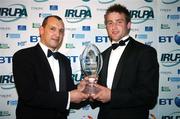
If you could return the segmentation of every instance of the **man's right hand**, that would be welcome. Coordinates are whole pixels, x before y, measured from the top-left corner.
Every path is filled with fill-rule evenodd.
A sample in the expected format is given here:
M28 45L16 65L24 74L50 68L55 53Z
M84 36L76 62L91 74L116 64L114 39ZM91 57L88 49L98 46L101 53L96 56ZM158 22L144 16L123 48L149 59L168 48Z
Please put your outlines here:
M86 77L82 80L81 80L77 87L78 90L82 92L83 92L83 91L86 87L88 84L88 78Z
M86 101L84 100L88 99L89 95L88 97L88 94L83 93L79 90L75 89L75 90L70 91L70 102L76 103L80 103L82 101Z

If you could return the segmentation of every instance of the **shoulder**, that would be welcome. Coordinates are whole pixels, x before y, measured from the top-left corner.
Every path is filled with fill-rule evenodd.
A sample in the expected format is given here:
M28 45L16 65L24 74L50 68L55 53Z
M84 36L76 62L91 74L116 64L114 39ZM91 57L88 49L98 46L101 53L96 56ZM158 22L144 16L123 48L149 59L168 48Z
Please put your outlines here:
M35 48L37 46L31 46L33 47L24 48L19 50L14 53L13 58L20 57L27 57L28 56L30 57L34 54L32 53L36 51Z
M65 55L59 52L60 57L65 61L70 62L69 58Z
M144 44L136 40L131 37L129 38L131 39L129 43L131 45L133 49L140 52L144 52L149 51L156 52L156 49L153 47L149 45Z
M109 47L102 52L102 55L104 55L108 53L109 52L111 52L111 46Z

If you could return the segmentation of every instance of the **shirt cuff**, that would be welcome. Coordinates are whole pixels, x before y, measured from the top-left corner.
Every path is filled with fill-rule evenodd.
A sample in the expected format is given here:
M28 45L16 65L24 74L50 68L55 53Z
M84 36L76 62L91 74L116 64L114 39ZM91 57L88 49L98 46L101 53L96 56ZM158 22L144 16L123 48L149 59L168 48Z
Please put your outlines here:
M68 92L68 100L67 104L66 109L69 110L70 104L70 92Z

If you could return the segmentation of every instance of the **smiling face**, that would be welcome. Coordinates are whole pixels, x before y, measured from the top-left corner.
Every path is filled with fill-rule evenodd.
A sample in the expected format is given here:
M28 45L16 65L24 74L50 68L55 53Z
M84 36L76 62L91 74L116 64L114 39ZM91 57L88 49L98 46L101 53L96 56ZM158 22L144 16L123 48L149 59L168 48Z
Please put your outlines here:
M124 13L112 12L110 14L109 12L106 16L106 28L109 38L110 36L111 41L115 41L115 42L120 40L123 37L129 34L129 31L131 26L131 22L127 22L125 16L125 14Z
M41 26L39 29L39 31L41 38L41 42L49 48L49 49L54 50L59 48L63 40L64 34L64 24L62 20L58 20L57 18L53 17L49 17L47 20L47 22L45 26Z

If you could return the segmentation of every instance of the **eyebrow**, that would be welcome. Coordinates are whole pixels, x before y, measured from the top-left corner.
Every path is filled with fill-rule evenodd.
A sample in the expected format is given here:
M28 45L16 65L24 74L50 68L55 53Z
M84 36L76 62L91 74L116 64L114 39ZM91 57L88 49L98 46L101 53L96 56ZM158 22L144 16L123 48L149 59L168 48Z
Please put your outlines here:
M125 21L125 19L117 19L114 21ZM114 20L107 20L107 22L112 22Z

